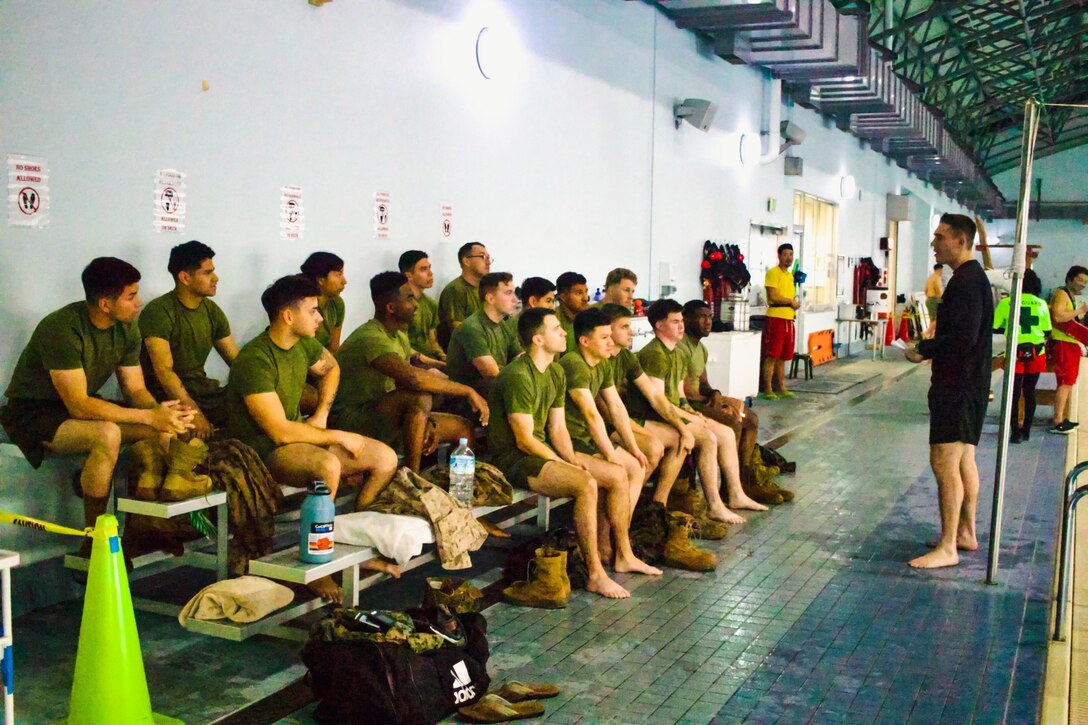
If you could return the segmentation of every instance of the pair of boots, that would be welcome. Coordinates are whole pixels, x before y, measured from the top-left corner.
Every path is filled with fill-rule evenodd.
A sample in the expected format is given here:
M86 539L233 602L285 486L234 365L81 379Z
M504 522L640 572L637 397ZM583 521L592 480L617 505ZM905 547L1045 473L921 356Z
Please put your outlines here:
M794 496L793 492L778 485L776 477L781 471L778 466L765 464L760 452L757 448L752 454L750 462L742 472L742 488L747 496L758 502L767 505L777 505L793 500Z
M172 438L169 453L164 454L156 440L144 439L130 446L130 486L132 478L136 479L133 495L138 499L147 500L179 501L209 494L212 490L212 482L209 476L194 473L194 468L204 462L208 455L208 448L205 442L195 438L187 442Z
M537 549L527 568L528 580L516 582L503 590L504 600L511 604L536 608L557 609L566 607L571 593L570 581L567 572L567 552L543 547Z
M687 485L679 488L675 487L669 494L667 509L671 512L677 511L691 515L694 521L692 532L695 538L707 540L719 540L725 538L728 532L727 526L722 522L710 518L704 493L701 488L691 485Z
M691 542L693 528L696 520L689 514L679 511L672 511L669 515L669 532L665 545L662 563L670 567L694 571L713 571L717 565L717 556L712 552L699 549Z

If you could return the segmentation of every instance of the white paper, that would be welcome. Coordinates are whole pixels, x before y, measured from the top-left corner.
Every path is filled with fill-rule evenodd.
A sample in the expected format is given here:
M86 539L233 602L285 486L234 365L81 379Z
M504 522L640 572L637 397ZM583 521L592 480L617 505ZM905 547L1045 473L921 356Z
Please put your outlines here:
M50 202L48 181L49 175L48 163L46 158L19 154L10 154L7 159L8 169L8 225L41 228L48 226Z
M449 238L452 234L453 212L452 204L444 203L441 206L441 228L443 237Z
M184 230L187 207L186 200L186 174L174 169L161 169L156 172L155 179L153 214L153 225L158 232L180 232Z
M891 346L892 346L905 351L909 348L906 342L900 338L897 338L892 341Z
M301 186L295 185L286 185L281 188L280 221L281 238L291 240L300 240L304 238L304 215L303 190Z
M374 234L375 238L382 239L388 238L390 233L390 196L389 192L375 191L374 219Z

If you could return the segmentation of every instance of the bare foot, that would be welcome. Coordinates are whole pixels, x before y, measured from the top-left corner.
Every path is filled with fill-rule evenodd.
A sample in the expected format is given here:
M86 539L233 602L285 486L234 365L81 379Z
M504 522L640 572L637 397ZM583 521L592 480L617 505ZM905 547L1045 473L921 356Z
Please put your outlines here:
M630 597L630 593L620 585L603 573L597 576L590 576L586 585L586 589L607 598L621 599Z
M343 603L343 594L341 589L330 576L326 576L307 584L307 588L316 595L322 599L331 603L339 605Z
M710 507L708 515L711 519L729 524L740 524L745 522L744 518L732 511L722 503L719 503Z
M663 572L659 569L648 564L633 555L624 559L617 557L614 568L617 573L637 573L655 576L662 575Z
M363 569L380 572L390 575L391 577L399 579L401 576L401 570L399 566L393 562L378 558L359 563L360 569Z
M973 538L959 537L957 539L957 549L964 551L976 551L978 547L977 539ZM934 540L925 542L926 546L929 548L935 548L939 545L939 541Z
M768 511L768 506L759 503L742 493L739 495L730 497L732 508L736 509L758 511Z
M909 562L910 567L926 569L948 567L957 565L959 561L959 555L954 551L949 551L942 549L934 549L934 550Z

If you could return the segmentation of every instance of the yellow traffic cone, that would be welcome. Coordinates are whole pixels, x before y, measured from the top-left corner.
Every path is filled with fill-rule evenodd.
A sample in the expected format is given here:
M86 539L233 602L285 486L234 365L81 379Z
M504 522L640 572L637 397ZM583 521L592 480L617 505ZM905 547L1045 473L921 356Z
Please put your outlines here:
M181 723L181 721L152 713L148 689L116 518L108 514L97 517L93 541L67 724L72 725L100 725L152 723Z

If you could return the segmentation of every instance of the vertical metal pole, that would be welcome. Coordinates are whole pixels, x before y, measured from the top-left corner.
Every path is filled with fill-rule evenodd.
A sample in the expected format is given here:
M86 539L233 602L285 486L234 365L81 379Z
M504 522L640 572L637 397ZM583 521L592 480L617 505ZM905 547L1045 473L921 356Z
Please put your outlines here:
M1006 348L998 444L996 464L986 583L996 584L1001 533L1002 513L1009 441L1009 428L1012 417L1016 412L1011 410L1011 400L1015 374L1016 346L1021 304L1021 282L1026 262L1027 229L1032 171L1039 116L1039 105L1033 98L1025 101L1024 128L1021 159L1021 172L1013 262L1012 293L1006 330Z
M3 647L2 656L0 660L4 669L3 685L5 708L4 725L14 725L14 703L13 662L11 611L11 588L10 569L5 566L0 573L0 599L2 599L2 630L0 634L7 643Z

